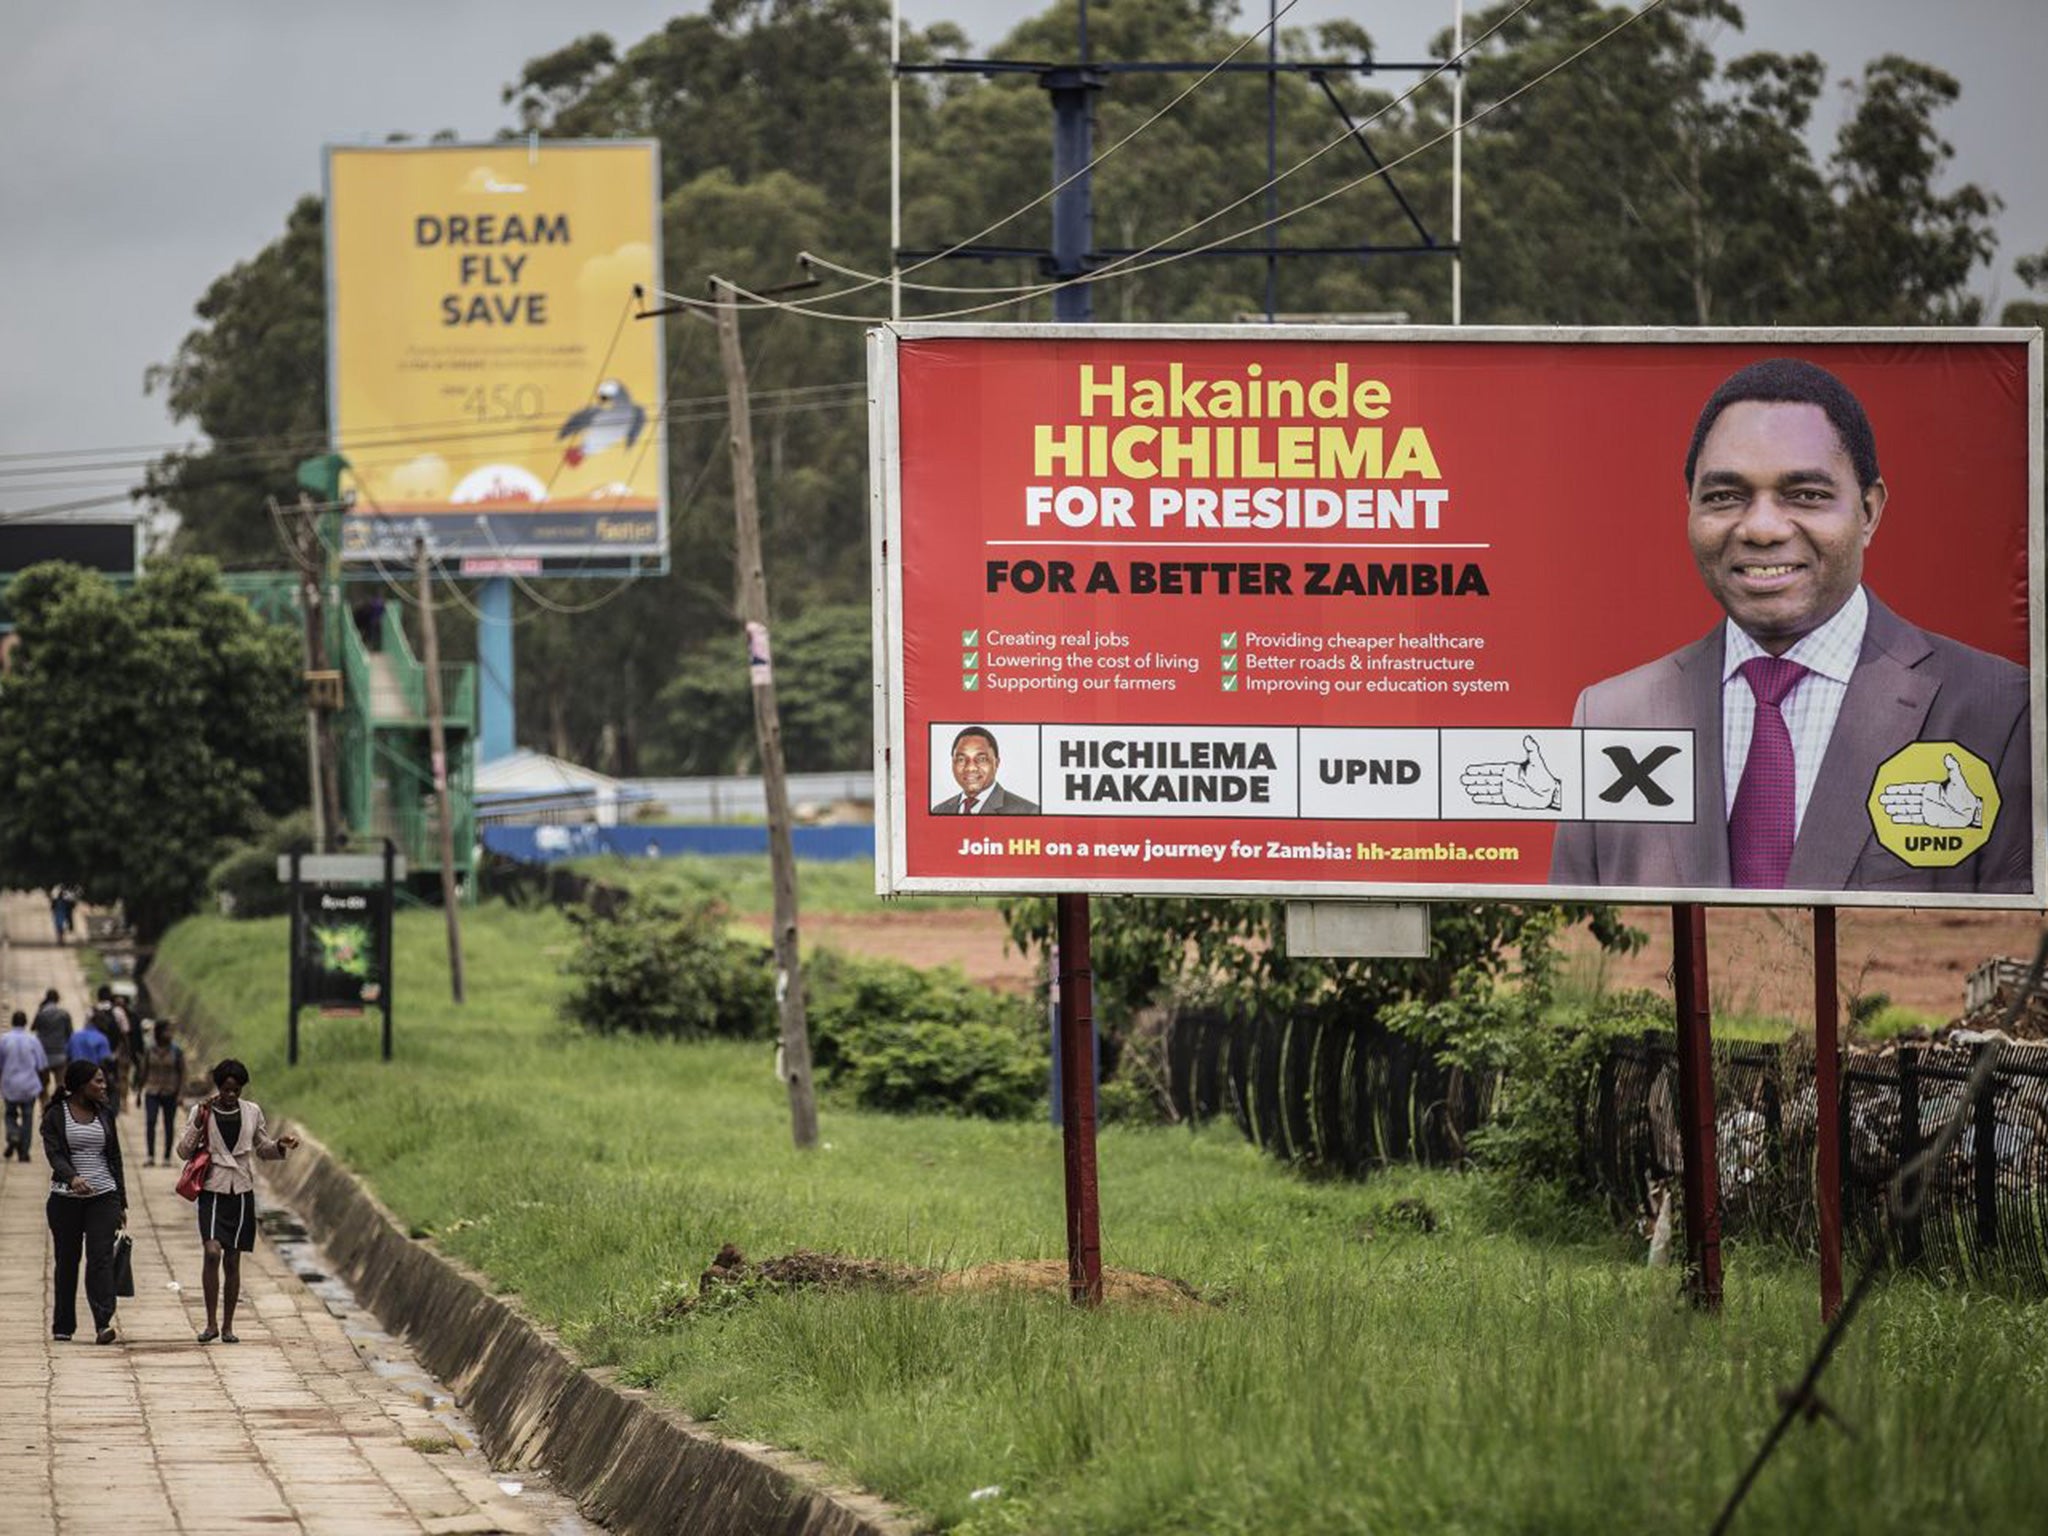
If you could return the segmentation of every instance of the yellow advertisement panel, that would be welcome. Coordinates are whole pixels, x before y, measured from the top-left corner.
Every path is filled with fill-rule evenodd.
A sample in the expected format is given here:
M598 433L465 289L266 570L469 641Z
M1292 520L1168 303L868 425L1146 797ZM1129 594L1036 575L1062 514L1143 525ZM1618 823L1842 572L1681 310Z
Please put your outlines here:
M469 575L617 567L667 552L661 326L633 319L636 284L651 293L660 286L658 147L650 141L542 142L329 149L327 162L330 412L334 444L354 468L355 504L343 522L343 557L355 561L409 559L417 538Z

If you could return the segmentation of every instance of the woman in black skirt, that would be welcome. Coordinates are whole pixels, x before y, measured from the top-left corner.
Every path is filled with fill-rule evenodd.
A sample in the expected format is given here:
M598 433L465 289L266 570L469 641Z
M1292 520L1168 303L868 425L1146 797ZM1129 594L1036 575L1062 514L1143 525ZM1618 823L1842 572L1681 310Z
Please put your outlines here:
M204 1248L203 1283L207 1327L197 1337L199 1342L239 1343L233 1324L240 1291L239 1268L241 1254L253 1250L256 1233L253 1163L255 1158L282 1159L299 1141L294 1135L269 1136L261 1107L240 1096L248 1080L248 1068L233 1058L221 1061L212 1072L216 1095L195 1106L191 1120L176 1148L179 1158L191 1158L204 1143L210 1153L210 1164L198 1203L198 1226Z

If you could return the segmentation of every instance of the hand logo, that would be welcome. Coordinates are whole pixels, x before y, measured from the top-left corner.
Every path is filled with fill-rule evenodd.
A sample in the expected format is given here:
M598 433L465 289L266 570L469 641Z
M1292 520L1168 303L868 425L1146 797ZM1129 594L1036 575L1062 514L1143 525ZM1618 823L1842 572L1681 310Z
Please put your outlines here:
M1878 799L1886 815L1896 824L1952 829L1983 826L1984 801L1968 786L1956 755L1945 754L1946 780L1888 785L1881 789Z
M1558 811L1563 808L1563 784L1549 768L1534 737L1525 735L1522 744L1526 755L1521 761L1470 764L1461 774L1461 786L1474 804L1505 806L1521 810Z

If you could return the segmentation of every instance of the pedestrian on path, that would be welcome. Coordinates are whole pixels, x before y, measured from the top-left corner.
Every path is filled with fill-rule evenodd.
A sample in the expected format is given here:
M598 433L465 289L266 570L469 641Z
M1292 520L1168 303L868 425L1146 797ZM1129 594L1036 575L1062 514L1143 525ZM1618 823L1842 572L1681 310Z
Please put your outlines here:
M62 1090L45 1115L42 1132L44 1152L53 1176L46 1210L55 1253L52 1337L68 1343L77 1329L76 1305L81 1248L85 1264L85 1290L99 1345L117 1342L114 1249L117 1232L125 1225L127 1201L117 1126L104 1071L95 1063L81 1058L67 1064Z
M73 1024L70 1014L62 1006L57 988L49 988L30 1026L44 1050L50 1074L50 1089L54 1093L61 1084L68 1059L69 1042L73 1034Z
M28 1163L35 1108L48 1079L48 1061L39 1041L29 1029L27 1013L15 1009L8 1032L0 1038L0 1098L5 1104L5 1156Z
M174 1041L174 1021L167 1018L154 1023L154 1042L145 1056L138 1076L145 1106L145 1167L155 1167L158 1121L162 1122L163 1162L172 1163L177 1130L175 1119L184 1082L185 1060L182 1048Z
M102 985L84 1026L74 1038L72 1049L74 1055L93 1054L106 1073L109 1091L109 1101L117 1113L122 1110L124 1099L122 1085L132 1066L129 1054L126 1015L115 1002L110 986ZM92 1035L106 1041L105 1054L97 1054L98 1048L89 1042ZM83 1051L79 1045L86 1041Z
M63 946L73 927L73 917L76 905L76 897L68 887L60 886L52 889L49 900L56 944Z
M255 1158L282 1160L299 1142L293 1135L270 1137L261 1107L240 1096L250 1074L241 1062L230 1057L218 1063L211 1074L217 1092L197 1106L176 1150L179 1158L189 1158L205 1145L211 1161L198 1203L198 1227L204 1250L202 1278L207 1327L197 1335L199 1343L239 1343L233 1327L240 1288L240 1255L254 1249L256 1230L253 1166Z

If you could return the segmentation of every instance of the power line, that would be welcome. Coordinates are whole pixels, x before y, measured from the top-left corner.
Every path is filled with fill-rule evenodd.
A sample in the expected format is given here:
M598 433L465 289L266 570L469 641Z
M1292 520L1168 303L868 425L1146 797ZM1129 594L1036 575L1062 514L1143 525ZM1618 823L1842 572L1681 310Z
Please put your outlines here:
M447 442L460 445L499 437L536 435L558 431L558 423L520 423L459 430L470 418L444 418L448 431L435 422L393 422L384 430L396 436L331 439L324 431L219 440L209 444L165 444L165 454L187 451L205 455L208 461L247 459L312 449L351 452ZM96 456L96 461L75 466L48 464L0 464L0 478L28 474L67 474L154 468L163 457L122 457L136 450L110 449L59 449L30 454L0 455L0 460ZM722 395L669 397L650 412L673 418L679 413L723 406ZM764 399L792 398L866 387L858 380L830 384L794 386L761 391Z
M1263 185L1157 243L1116 259L1091 272L1013 291L1013 296L924 315L918 319L938 320L979 315L1074 286L1130 277L1214 251L1334 200L1456 137L1589 54L1640 19L1663 6L1664 0L1651 0L1577 50L1454 127L1420 143L1402 155L1323 194L1255 224L1190 249L1161 253L1164 246L1209 224L1266 191ZM759 307L776 308L823 319L868 325L890 323L890 316L866 314L852 315L814 309L810 304L777 300L724 281ZM1339 138L1276 179L1281 180L1345 140Z

